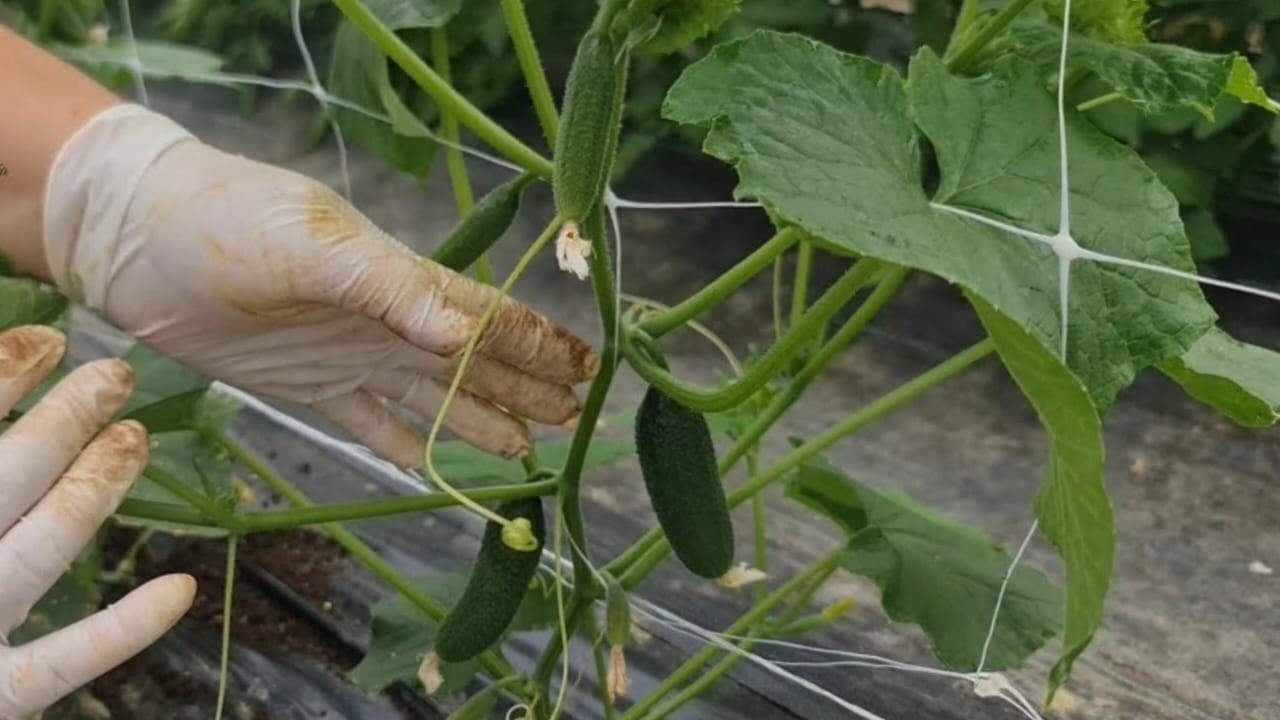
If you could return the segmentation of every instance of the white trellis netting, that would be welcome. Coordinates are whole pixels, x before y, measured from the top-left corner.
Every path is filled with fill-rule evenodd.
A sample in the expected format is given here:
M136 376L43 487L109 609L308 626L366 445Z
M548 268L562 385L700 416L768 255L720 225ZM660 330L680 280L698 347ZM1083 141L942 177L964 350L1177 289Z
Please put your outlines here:
M1031 720L1042 720L1038 710L1003 674L983 672L1008 584L1036 532L1039 523L1033 522L1008 568L990 622L976 672L962 673L897 661L890 658L785 641L727 635L704 629L650 602L635 597L633 603L637 614L649 621L739 655L781 679L823 697L865 720L888 720L797 675L788 668L843 667L879 668L970 682L977 696L1002 700ZM1279 301L1280 294L1137 260L1100 253L1080 246L1072 236L1064 82L1072 1L1065 0L1057 92L1060 163L1060 214L1057 234L1048 235L1012 225L956 207L931 202L934 209L1003 230L1013 236L1047 245L1058 257L1062 356L1066 356L1071 271L1075 261L1096 262L1153 272ZM159 76L203 83L246 85L306 92L323 105L344 108L390 125L390 117L329 93L321 83L301 23L300 0L291 0L292 30L304 64L307 81L264 77L233 73L156 71L142 64L133 32L129 0L119 0L120 29L130 50L126 64L133 75L139 101L147 105L146 77ZM237 389L217 383L216 390L239 401L282 427L401 487L406 492L422 492L425 480L381 461L363 447L336 439ZM605 196L616 243L617 285L620 300L622 241L618 210L673 211L706 208L759 208L756 202L640 202L618 197L610 191ZM733 643L748 642L765 647L778 647L831 659L808 661L770 660ZM519 166L480 150L453 143L433 133L433 141L517 173ZM345 140L336 120L330 119L338 151L344 193L351 199ZM73 48L63 52L71 60L79 59ZM551 563L563 562L548 554Z

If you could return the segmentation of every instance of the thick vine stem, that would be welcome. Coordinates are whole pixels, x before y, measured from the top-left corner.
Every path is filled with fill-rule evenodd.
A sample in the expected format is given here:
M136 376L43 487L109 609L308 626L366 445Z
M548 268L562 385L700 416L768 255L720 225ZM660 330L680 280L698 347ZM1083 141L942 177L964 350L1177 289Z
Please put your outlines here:
M242 534L283 530L328 523L354 521L442 509L457 506L458 500L446 493L441 492L421 495L330 505L312 506L286 510L242 512L223 520L199 508L161 502L128 499L117 510L117 515L137 519L176 523L197 527L219 528ZM478 503L500 502L555 494L559 486L558 479L532 479L526 483L461 490L463 495Z
M531 31L523 0L501 0L501 7L506 25L531 97L538 120L549 146L554 150L555 142L558 131L558 114L557 107L546 77L535 41Z
M735 407L746 400L777 374L796 353L812 340L815 334L869 279L872 270L866 264L858 263L845 273L802 317L800 322L794 325L754 364L750 366L742 377L722 387L713 389L695 387L684 384L671 373L649 361L638 347L642 340L635 337L639 330L633 327L624 329L623 351L628 361L640 376L652 385L687 407L703 412L720 411Z
M436 623L442 621L447 612L446 608L415 585L365 543L338 523L326 523L322 528L355 559L360 562ZM268 464L220 430L206 428L201 431L209 439L227 451L234 460L244 466L290 505L303 508L315 506L309 498ZM517 674L515 670L499 651L490 650L479 657L482 668L492 677L498 679Z
M737 651L725 650L725 656L713 667L697 675L690 683L647 716L645 720L660 720L671 715L689 702L700 696L737 666L756 645L759 638L767 634L781 636L781 632L765 632L773 623L767 619L762 619L746 631L746 639L739 642ZM788 621L807 605L814 594L837 569L837 565L820 560L817 564L799 574L807 576L807 582L794 592L791 602L780 618L780 622ZM757 602L765 602L768 598L767 590ZM729 630L726 634L742 635L742 631L736 632Z
M566 528L570 538L574 570L573 590L568 603L566 625L574 629L599 593L589 559L586 555L588 547L580 505L580 490L583 465L619 361L618 334L618 309L610 250L602 209L596 208L587 224L593 246L589 260L594 292L601 322L603 342L600 371L590 387L560 478L560 501ZM532 679L544 697L556 660L563 649L558 634L553 634L537 662Z
M444 148L447 170L460 221L474 209L475 200L460 143L461 139L458 121L453 112L442 108L440 115L440 134L451 145ZM445 27L431 29L431 42L432 62L444 83L452 84L448 32ZM474 263L474 271L478 280L487 284L493 284L492 272L487 256L482 254Z
M787 475L797 467L848 436L905 405L930 389L954 377L975 363L994 352L994 342L988 338L981 341L889 392L793 450L764 471L749 479L728 496L729 508L736 507ZM622 575L621 581L624 587L633 588L669 554L670 547L660 529L654 528L606 568L609 572ZM621 566L620 559L639 556L629 567Z
M521 167L549 180L553 173L552 163L530 148L479 109L446 82L360 0L333 0L334 4L395 62L444 110L451 112L478 137Z
M739 635L755 626L793 593L807 585L814 577L825 573L836 564L840 550L827 555L790 579L757 603L724 631L724 635ZM649 712L666 696L693 678L709 660L723 649L715 643L708 643L686 661L683 665L657 685L651 693L637 702L623 714L622 720L635 720L650 717ZM657 717L665 716L676 709L672 708Z
M800 232L793 228L787 228L778 232L768 241L718 278L685 300L663 312L646 318L638 327L648 335L656 339L681 326L701 313L725 300L736 290L760 272L799 240Z
M974 61L982 50L1035 0L1013 0L993 17L979 27L956 53L946 63L948 69L955 73L961 73Z

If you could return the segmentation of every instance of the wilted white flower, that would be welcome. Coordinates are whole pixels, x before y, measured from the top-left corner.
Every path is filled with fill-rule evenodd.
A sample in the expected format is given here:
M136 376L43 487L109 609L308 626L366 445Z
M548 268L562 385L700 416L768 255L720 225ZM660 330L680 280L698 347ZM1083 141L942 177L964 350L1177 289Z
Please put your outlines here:
M434 651L425 656L421 664L418 672L418 676L424 687L428 695L434 694L442 685L444 681L440 667L441 662L439 657Z
M759 569L749 566L745 563L740 562L719 578L717 582L720 586L729 589L736 589L767 579L767 574Z
M623 646L613 644L610 651L610 660L606 680L607 690L612 701L627 697L630 692L630 680L626 665Z
M589 275L589 267L587 259L591 254L591 246L589 241L582 237L579 226L574 222L568 222L561 228L556 241L556 254L558 263L561 270L571 273L579 279L586 279Z

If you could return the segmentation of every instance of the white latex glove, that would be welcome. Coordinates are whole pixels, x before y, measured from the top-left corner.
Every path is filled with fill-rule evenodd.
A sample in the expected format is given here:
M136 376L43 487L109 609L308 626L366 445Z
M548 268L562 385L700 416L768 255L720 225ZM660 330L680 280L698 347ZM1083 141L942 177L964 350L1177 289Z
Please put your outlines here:
M130 367L114 359L84 365L71 373L0 437L0 720L24 719L136 654L163 634L191 607L196 582L187 575L172 575L152 580L102 612L20 647L9 647L5 637L23 622L34 604L53 586L125 496L149 460L146 429L134 422L121 422L102 429L124 405L134 386ZM0 334L0 418L4 416L58 364L66 345L62 334L44 327L23 327Z
M137 106L122 105L101 113L66 143L52 168L45 209L45 251L58 287L149 345L206 375L253 392L311 405L383 456L406 468L422 465L422 437L384 404L387 398L428 417L437 412L462 350L495 290L421 258L384 233L329 188L307 177L210 148L168 119ZM528 433L507 411L547 424L561 424L575 417L581 408L570 386L593 378L600 361L587 345L551 321L514 300L506 300L494 320L444 425L477 447L508 457L525 455L532 445Z

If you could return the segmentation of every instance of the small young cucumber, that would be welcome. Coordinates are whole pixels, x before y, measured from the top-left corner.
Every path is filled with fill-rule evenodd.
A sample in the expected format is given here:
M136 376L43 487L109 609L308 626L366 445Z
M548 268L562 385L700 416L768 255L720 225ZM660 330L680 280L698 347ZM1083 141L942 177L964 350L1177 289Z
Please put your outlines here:
M519 208L523 191L535 179L532 174L526 173L498 186L488 193L456 227L432 256L433 261L459 272L464 271L501 238L511 225Z
M625 646L630 637L631 623L631 613L628 593L615 578L609 575L606 586L606 637L611 646Z
M526 552L509 548L502 540L502 525L491 521L487 524L477 560L464 591L443 621L437 634L435 651L445 662L462 662L477 656L496 642L511 624L539 565L540 551ZM510 519L527 517L541 549L545 540L545 520L540 498L530 498L506 503L497 509L497 513Z
M707 423L702 415L680 404L652 386L644 398L636 419L636 440L641 469L651 502L660 524L677 556L691 572L706 578L719 578L731 568L734 555L734 533Z
M557 211L565 221L584 222L601 198L612 168L621 118L621 109L625 85L626 53L620 53L607 34L590 31L582 38L568 78L556 148L553 187Z

